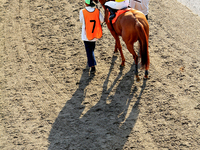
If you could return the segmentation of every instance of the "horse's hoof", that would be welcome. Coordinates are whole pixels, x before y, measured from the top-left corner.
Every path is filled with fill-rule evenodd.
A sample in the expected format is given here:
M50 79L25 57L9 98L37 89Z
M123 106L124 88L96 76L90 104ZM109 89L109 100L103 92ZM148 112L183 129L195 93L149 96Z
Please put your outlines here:
M140 82L140 78L138 78L140 77L136 78L136 82Z
M115 52L114 50L114 53L118 53L117 49Z
M139 75L136 75L136 82L139 82L140 80Z
M125 60L121 62L121 66L125 66Z
M148 80L149 79L148 75L145 75L143 79L146 80Z
M120 67L124 67L125 65L126 64L121 64Z

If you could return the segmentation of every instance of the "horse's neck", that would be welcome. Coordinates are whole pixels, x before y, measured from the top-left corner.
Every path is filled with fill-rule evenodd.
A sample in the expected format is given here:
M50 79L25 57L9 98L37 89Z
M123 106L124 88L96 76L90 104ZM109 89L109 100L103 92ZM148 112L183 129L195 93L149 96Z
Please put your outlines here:
M104 11L105 16L104 16L106 24L108 20L108 12L107 8L104 8L105 12Z
M105 11L106 11L107 7L106 9L105 5L102 5Z
M108 1L116 1L114 0L99 0L99 1L103 7L106 7L103 5ZM106 8L104 8L104 9L105 9Z
M104 3L105 5L106 0L99 0L99 1L103 7Z
M104 9L105 10L104 14L105 14L104 18L106 19L104 20L108 20L108 14L107 9L104 4L106 4L104 3L108 0L99 0L99 1Z

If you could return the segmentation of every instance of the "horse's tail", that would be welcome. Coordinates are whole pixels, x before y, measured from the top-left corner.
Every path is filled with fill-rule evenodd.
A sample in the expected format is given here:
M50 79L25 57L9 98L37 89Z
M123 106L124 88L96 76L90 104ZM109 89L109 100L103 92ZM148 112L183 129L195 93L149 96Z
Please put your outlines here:
M148 45L148 37L146 32L142 23L140 23L140 22L137 18L136 26L138 33L140 46L140 50L141 62L142 66L146 66L145 67L148 71L150 62L149 56Z

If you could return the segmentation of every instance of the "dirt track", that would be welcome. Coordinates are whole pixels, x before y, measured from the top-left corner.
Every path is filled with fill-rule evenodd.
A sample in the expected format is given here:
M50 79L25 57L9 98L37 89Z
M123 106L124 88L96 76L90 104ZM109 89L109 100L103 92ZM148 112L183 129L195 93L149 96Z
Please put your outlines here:
M114 40L104 23L103 28L103 37L97 43L95 53L97 61L97 72L95 76L89 76L84 46L81 40L81 25L79 21L79 10L84 8L83 0L0 0L0 87L1 91L0 108L0 149L4 150L39 149L59 150L63 149L72 150L110 150L133 149L199 149L200 145L200 41L200 17L194 14L175 0L151 0L149 17L150 31L149 47L150 55L150 79L136 84L134 74L134 63L131 55L122 41L124 54L127 61L125 68L120 68L121 59L119 55L113 55L114 45ZM144 71L140 70L140 76L143 76Z

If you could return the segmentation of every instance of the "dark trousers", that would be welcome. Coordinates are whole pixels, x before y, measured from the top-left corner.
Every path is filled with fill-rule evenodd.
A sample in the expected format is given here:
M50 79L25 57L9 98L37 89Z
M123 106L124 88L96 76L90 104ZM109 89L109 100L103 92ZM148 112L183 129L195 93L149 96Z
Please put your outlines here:
M96 61L94 53L95 46L95 42L85 41L84 42L84 43L86 51L88 63L88 66L91 67L96 65Z

